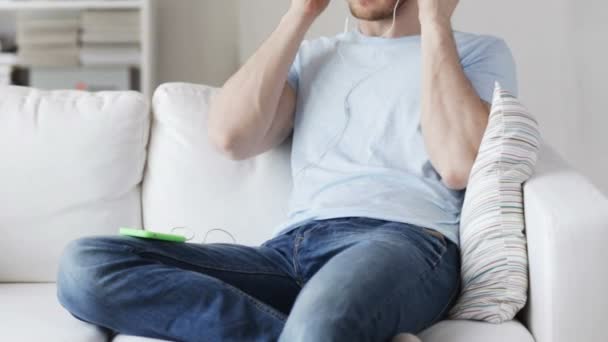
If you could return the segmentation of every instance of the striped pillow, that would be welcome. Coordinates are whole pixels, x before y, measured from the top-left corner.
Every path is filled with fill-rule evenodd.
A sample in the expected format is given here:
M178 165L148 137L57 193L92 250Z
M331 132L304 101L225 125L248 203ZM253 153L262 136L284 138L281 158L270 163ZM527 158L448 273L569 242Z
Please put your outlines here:
M483 138L478 155L471 173L462 211L460 230L462 261L462 291L461 296L450 314L452 319L465 319L499 323L513 319L519 310L523 308L527 299L528 276L526 238L524 232L523 190L521 185L532 176L539 152L540 144L540 135L537 121L519 101L497 83L487 129Z

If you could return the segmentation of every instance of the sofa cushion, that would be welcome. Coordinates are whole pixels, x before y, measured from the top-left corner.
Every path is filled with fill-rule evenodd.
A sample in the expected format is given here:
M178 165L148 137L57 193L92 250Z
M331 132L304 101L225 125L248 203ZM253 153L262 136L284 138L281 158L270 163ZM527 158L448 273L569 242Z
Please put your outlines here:
M0 282L54 281L61 252L69 241L85 235L116 234L120 225L141 227L141 210L140 187L146 156L146 148L149 131L149 106L143 96L134 92L108 92L95 94L76 91L46 91L17 87L0 87L0 209L0 249L2 253L0 260Z
M467 321L444 321L437 324L420 334L420 337L423 342L486 342L490 341L495 342L534 342L533 338L526 328L520 323L516 321L510 321L499 325L479 322ZM123 335L119 335L112 342L163 342L159 340ZM398 337L391 342L402 342Z
M56 284L0 284L0 302L2 306L0 310L0 320L1 324L0 335L0 341L17 341L32 342L36 341L53 342L64 342L68 341L81 342L97 342L107 341L107 334L101 329L76 319L61 307L56 298Z
M524 231L523 183L533 174L540 148L540 135L537 121L515 97L497 84L487 128L471 173L462 211L460 231L462 259L462 294L451 313L451 318L479 320L496 323L512 320L526 302L528 285L526 239Z
M196 233L195 241L200 243L208 230L220 228L229 231L239 244L256 245L271 237L276 226L286 218L287 204L291 183L289 156L291 149L287 141L283 146L251 159L243 161L232 161L217 152L209 143L206 124L209 101L215 90L207 86L187 84L164 84L157 89L153 98L154 114L148 161L143 189L144 224L146 229L169 233L172 227L186 227ZM231 242L231 238L221 233L215 232L209 235L207 242Z
M517 321L510 321L499 324L461 320L446 320L435 325L418 335L423 342L518 342L534 342L534 339L524 325Z

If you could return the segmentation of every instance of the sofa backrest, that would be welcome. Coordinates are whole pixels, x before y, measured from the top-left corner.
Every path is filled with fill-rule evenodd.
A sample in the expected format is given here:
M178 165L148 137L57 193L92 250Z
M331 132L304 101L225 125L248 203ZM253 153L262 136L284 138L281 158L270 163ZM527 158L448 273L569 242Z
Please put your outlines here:
M196 234L194 242L202 242L207 232L216 229L227 230L241 244L256 245L270 238L274 228L286 218L287 201L291 186L290 163L290 139L276 149L246 161L231 161L216 151L209 143L206 124L209 101L216 89L207 86L178 83L161 85L155 92L153 100L153 120L148 160L143 185L143 203L144 225L147 230L170 232L173 227L185 227ZM212 231L205 242L232 242L231 238L222 232Z
M116 235L120 226L141 226L141 199L140 186L145 162L150 120L148 103L142 95L134 92L108 92L94 94L76 91L54 91L50 92L18 87L0 87L0 282L43 282L55 280L59 256L68 242L82 236L97 235Z

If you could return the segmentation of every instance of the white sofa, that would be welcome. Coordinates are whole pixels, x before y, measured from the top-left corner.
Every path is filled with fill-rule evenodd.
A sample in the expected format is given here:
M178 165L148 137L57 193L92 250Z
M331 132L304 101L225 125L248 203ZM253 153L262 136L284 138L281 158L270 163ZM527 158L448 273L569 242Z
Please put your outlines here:
M184 226L196 232L198 243L209 229L219 228L230 231L239 243L258 244L271 236L273 227L284 218L291 179L289 171L290 146L288 140L283 146L251 160L235 162L224 159L208 145L205 126L206 110L214 88L185 84L166 84L157 89L153 101L153 121L149 131L149 109L144 98L134 93L108 93L95 95L72 92L45 93L23 88L0 88L0 309L0 341L89 341L142 342L149 339L120 335L112 339L103 330L72 318L56 301L54 280L60 251L69 240L84 235L116 234L119 226L135 226L160 231L169 231L171 227ZM608 266L608 201L589 181L567 165L546 147L535 175L524 187L530 264L530 301L518 320L499 325L465 321L443 321L420 334L424 342L525 342L608 341ZM212 233L206 242L230 241L224 234Z

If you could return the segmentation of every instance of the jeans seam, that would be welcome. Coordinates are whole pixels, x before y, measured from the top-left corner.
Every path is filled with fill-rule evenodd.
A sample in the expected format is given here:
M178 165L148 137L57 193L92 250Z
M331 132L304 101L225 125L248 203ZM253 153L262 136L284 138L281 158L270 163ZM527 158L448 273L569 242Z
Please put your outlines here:
M285 321L287 317L278 311L274 309L267 304L261 301L239 289L229 284L219 280L226 288L234 293L243 297L252 304L259 310L270 315L279 320L283 322Z
M295 236L294 251L292 259L294 270L295 279L299 286L302 286L303 282L302 276L301 273L301 267L299 267L297 259L299 255L299 249L304 238L301 234L299 234Z
M445 256L445 251L443 251L441 255L439 257L437 262L427 269L419 274L416 279L415 284L419 283L421 280L425 279L426 276L436 269L436 265L438 265L443 258L444 254ZM391 300L393 300L392 296L387 295L385 299L383 300L381 305L377 306L375 312L372 317L373 318L369 321L374 321L376 318L381 312L381 310L377 310L377 308L381 308L386 306L385 304ZM408 294L411 291L414 286L413 286L407 289ZM392 292L397 288L399 287L395 286L392 290L391 292ZM416 332L418 331L414 332L412 333L418 333Z
M443 259L443 258L447 251L447 245L442 247L441 252L438 256L434 263L433 262L432 270L436 269L439 264L440 264Z
M432 266L431 270L434 270L436 267L440 262L447 251L448 246L447 244L447 240L444 239L442 243L440 243L440 251L437 255L436 259L432 262ZM438 237L426 232L427 231L424 230L428 228L421 228L419 232L423 234L425 237L433 239L439 239ZM407 236L407 235L401 231L402 235Z
M435 230L428 228L423 228L423 229L427 234L432 236L432 237L441 241L444 247L447 247L447 241L445 235Z
M450 306L456 297L456 296L460 294L460 278L459 276L458 284L452 292L450 296L448 301L437 316L432 320L432 325L436 324L438 320L442 318L447 312L447 311L450 307Z
M275 272L263 271L249 271L240 269L226 268L216 266L212 266L207 264L201 263L194 263L181 260L163 253L156 252L152 252L147 250L143 250L138 248L134 248L133 252L141 256L148 254L148 255L153 254L152 255L156 254L169 259L175 260L175 261L206 269L220 271L237 273L253 275L267 275L281 277L291 279L290 277L284 274L279 273Z

